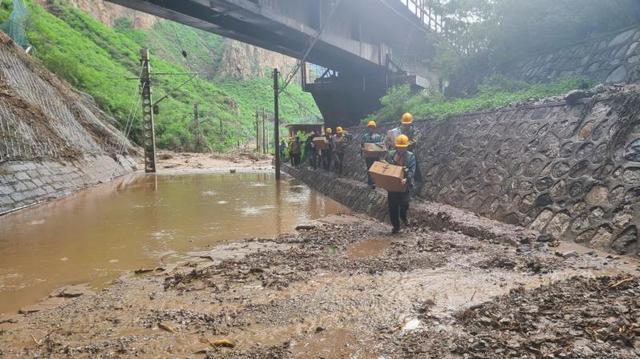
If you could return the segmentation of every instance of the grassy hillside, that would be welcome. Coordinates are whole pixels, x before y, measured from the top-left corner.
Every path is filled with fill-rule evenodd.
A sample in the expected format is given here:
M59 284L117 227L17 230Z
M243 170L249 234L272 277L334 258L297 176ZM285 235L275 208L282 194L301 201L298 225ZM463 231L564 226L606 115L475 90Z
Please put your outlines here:
M216 56L211 55L222 51L223 38L162 20L151 31L133 30L126 19L119 20L117 26L112 29L98 22L88 15L70 6L63 0L55 0L47 11L31 1L26 1L31 11L27 31L30 43L35 47L33 54L51 70L68 81L79 89L92 95L101 107L116 118L123 127L132 108L139 113L138 92L138 82L126 78L137 78L140 70L138 56L140 47L149 47L152 51L152 61L153 71L159 73L186 73L196 69L216 69ZM169 95L160 105L160 114L155 118L158 147L192 151L194 145L193 104L197 103L203 118L202 129L208 147L217 150L227 149L238 142L250 142L253 131L255 111L263 107L268 109L272 107L271 79L257 78L247 81L225 80L213 80L212 73L203 73L179 89L174 88L189 76L158 76L154 83L154 99ZM308 115L308 111L300 108L299 103L317 113L313 100L298 87L293 85L288 88L291 95L282 99L282 118L291 120ZM0 22L8 18L12 2L5 0L0 7ZM141 138L138 114L130 137L137 142ZM182 48L188 52L188 58L184 59L181 54ZM218 132L220 119L223 123L223 133Z

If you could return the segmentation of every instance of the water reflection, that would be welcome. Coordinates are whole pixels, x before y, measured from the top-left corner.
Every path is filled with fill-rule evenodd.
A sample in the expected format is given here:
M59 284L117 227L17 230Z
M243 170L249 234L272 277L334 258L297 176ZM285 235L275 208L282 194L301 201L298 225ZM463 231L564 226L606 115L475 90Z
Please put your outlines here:
M219 243L249 237L265 237L292 230L298 224L333 213L343 213L348 210L331 199L314 192L294 180L275 181L270 173L243 173L239 174L207 174L151 175L128 177L111 184L103 185L62 200L0 218L0 313L14 310L23 305L34 302L60 285L85 282L100 286L117 276L121 271L156 265L159 257L172 252L182 253L188 251L205 249Z

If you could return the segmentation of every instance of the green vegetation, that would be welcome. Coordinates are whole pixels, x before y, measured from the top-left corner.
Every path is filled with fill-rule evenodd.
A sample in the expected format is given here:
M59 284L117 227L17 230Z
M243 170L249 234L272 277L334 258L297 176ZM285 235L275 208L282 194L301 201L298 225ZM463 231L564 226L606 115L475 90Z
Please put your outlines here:
M248 80L216 79L214 73L226 40L218 36L166 21L161 21L149 31L133 29L129 18L119 19L115 27L110 28L71 6L64 0L49 1L47 10L32 1L26 1L31 12L27 26L28 40L34 47L34 54L45 66L80 90L92 95L101 108L115 117L124 129L130 112L139 113L138 93L139 51L140 47L149 47L152 52L152 66L155 73L183 74L196 71L200 74L180 88L175 86L188 79L189 75L175 76L157 76L154 85L154 99L169 95L160 104L160 112L156 117L157 143L159 147L181 150L194 150L197 134L193 121L193 105L198 103L201 120L200 128L207 148L224 151L239 142L252 142L255 112L263 108L272 109L272 79L258 77ZM282 99L281 118L292 121L318 113L311 96L302 92L298 86L292 85ZM3 1L0 6L0 23L8 18L11 10L11 1ZM139 143L141 136L140 115L137 115L130 138ZM180 53L184 50L187 54L186 58Z
M484 82L475 96L467 98L446 99L440 93L421 93L412 95L408 85L393 88L388 94L381 99L383 107L372 116L382 122L388 122L397 121L404 112L411 112L417 119L440 120L453 115L501 107L516 102L534 98L540 98L561 95L578 88L588 88L594 84L585 79L576 77L568 78L549 84L528 84L524 82L510 80L501 76L493 76Z

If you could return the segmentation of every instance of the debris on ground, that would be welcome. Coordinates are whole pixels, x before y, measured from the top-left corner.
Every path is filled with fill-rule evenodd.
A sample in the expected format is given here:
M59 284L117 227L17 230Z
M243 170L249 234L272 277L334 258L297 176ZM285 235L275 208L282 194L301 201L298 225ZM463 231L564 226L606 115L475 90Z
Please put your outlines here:
M332 216L291 234L268 239L253 239L222 245L205 252L192 252L180 262L161 265L169 270L137 271L153 275L131 275L120 278L96 295L49 298L62 301L56 306L23 311L22 315L0 321L0 346L7 357L168 357L239 358L346 358L350 357L427 358L635 358L639 356L640 286L636 260L629 257L616 258L564 242L555 247L515 241L489 241L442 228L435 232L416 226L397 236L390 236L387 225L360 216ZM24 342L32 334L40 344ZM482 232L485 237L490 227L484 222ZM502 238L510 234L501 229Z

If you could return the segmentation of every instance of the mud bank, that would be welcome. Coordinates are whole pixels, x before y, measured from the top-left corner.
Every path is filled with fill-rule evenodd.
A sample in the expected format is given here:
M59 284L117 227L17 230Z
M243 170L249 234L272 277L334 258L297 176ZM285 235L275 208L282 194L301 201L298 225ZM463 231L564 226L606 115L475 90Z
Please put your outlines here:
M390 236L388 226L366 217L339 216L312 223L298 232L271 239L252 239L193 254L187 262L145 268L116 280L113 285L95 294L67 287L39 305L21 309L22 314L0 318L0 357L197 357L220 358L378 358L430 357L435 358L493 358L497 352L504 357L556 357L633 358L640 354L639 329L637 325L640 319L638 262L565 243L533 241L507 229L483 240L444 228L439 233L417 226L397 236ZM506 236L515 239L508 244L499 238Z

